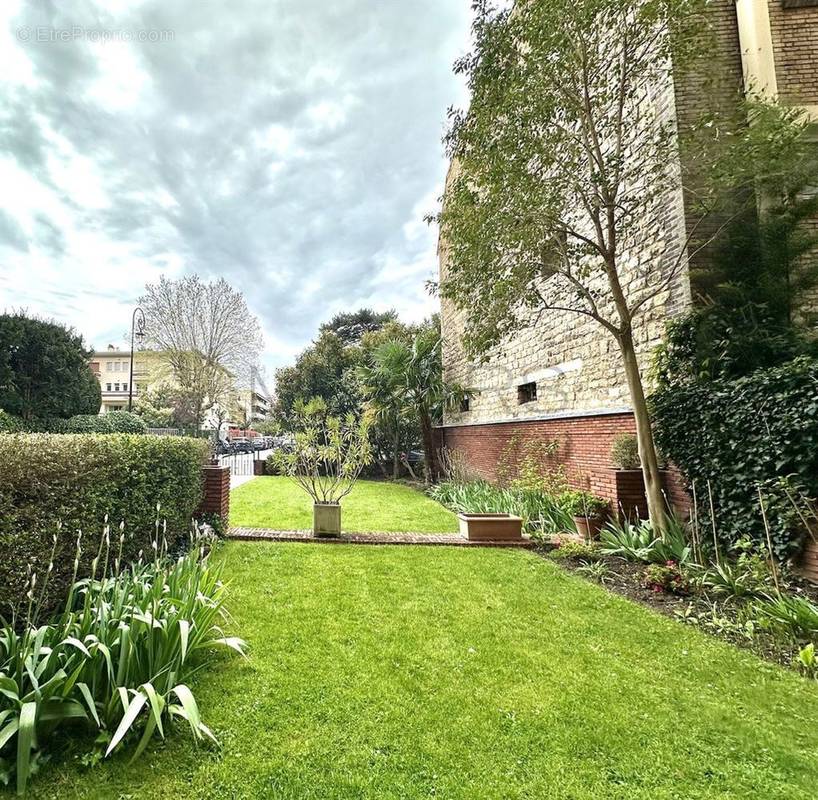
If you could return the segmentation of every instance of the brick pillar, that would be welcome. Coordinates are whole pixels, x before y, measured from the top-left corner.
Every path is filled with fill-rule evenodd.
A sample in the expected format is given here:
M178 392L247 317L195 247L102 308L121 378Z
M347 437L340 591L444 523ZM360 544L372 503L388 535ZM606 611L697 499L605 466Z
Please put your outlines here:
M197 515L210 514L219 514L226 522L229 517L230 495L230 468L226 466L208 465L203 468L204 482L204 493Z

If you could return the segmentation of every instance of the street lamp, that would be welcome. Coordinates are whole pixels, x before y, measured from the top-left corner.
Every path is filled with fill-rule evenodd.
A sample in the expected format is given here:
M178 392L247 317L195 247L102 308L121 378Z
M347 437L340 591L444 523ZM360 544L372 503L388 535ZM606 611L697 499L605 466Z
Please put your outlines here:
M141 345L146 336L145 330L146 324L145 316L143 311L139 306L133 311L132 322L130 357L130 368L128 390L128 412L132 411L133 391L134 365L134 340L136 339Z

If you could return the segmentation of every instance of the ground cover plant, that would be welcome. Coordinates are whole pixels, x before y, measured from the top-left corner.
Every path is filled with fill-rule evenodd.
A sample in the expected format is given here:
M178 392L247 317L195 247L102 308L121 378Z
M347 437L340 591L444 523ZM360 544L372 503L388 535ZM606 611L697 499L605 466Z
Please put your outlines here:
M207 662L209 654L221 645L243 652L242 640L225 636L221 628L224 598L220 566L210 566L206 540L196 531L188 551L175 560L169 557L157 522L155 542L146 558L121 570L126 534L106 528L99 540L90 578L74 581L62 614L51 621L42 620L41 613L59 537L54 536L51 563L42 574L31 571L27 606L21 619L15 616L0 625L0 782L7 784L14 775L18 794L24 793L31 774L48 755L55 733L69 725L75 733L79 724L99 733L87 761L111 754L123 743L136 760L156 733L163 738L175 719L183 720L197 740L215 738L201 720L199 708L187 683ZM81 543L78 539L74 578L78 569ZM90 748L94 737L88 736L85 745Z
M137 764L117 754L89 771L79 763L76 744L69 739L32 784L33 799L140 797L144 800L256 800L263 797L348 800L361 798L521 800L525 798L655 800L739 797L778 800L811 796L818 777L813 730L818 708L818 685L588 583L531 553L463 548L385 548L230 542L218 554L229 582L234 626L251 644L249 659L216 663L204 679L191 685L222 750L202 749L185 735L152 742Z
M359 480L343 502L344 530L351 532L389 532L452 533L458 531L458 522L454 514L416 489L399 483ZM287 477L258 477L232 491L230 521L232 526L270 528L280 530L311 530L313 523L311 499Z

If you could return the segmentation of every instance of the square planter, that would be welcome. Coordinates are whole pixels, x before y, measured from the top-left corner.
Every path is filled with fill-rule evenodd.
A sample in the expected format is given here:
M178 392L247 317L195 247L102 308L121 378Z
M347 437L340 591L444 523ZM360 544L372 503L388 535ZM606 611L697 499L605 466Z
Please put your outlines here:
M506 514L499 514L486 513L482 514L458 514L461 535L471 541L522 541L522 518Z
M338 537L341 532L341 508L340 504L319 504L317 503L313 505L314 511L314 523L313 532L316 537Z

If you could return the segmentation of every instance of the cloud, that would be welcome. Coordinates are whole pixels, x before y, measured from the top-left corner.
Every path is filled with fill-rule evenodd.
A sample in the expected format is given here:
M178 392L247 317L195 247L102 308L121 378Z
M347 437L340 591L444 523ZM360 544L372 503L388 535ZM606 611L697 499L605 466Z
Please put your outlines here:
M435 273L435 232L421 222L440 194L445 168L440 142L447 106L463 102L464 90L450 66L466 47L470 13L466 0L238 0L228 5L218 0L80 2L9 5L0 15L0 172L0 306L21 306L65 320L97 345L121 338L143 285L163 274L221 276L244 292L268 335L267 367L285 364L335 312L363 305L396 309L415 320L435 308L423 285ZM166 41L136 41L163 31ZM72 31L68 41L59 41L59 31Z

